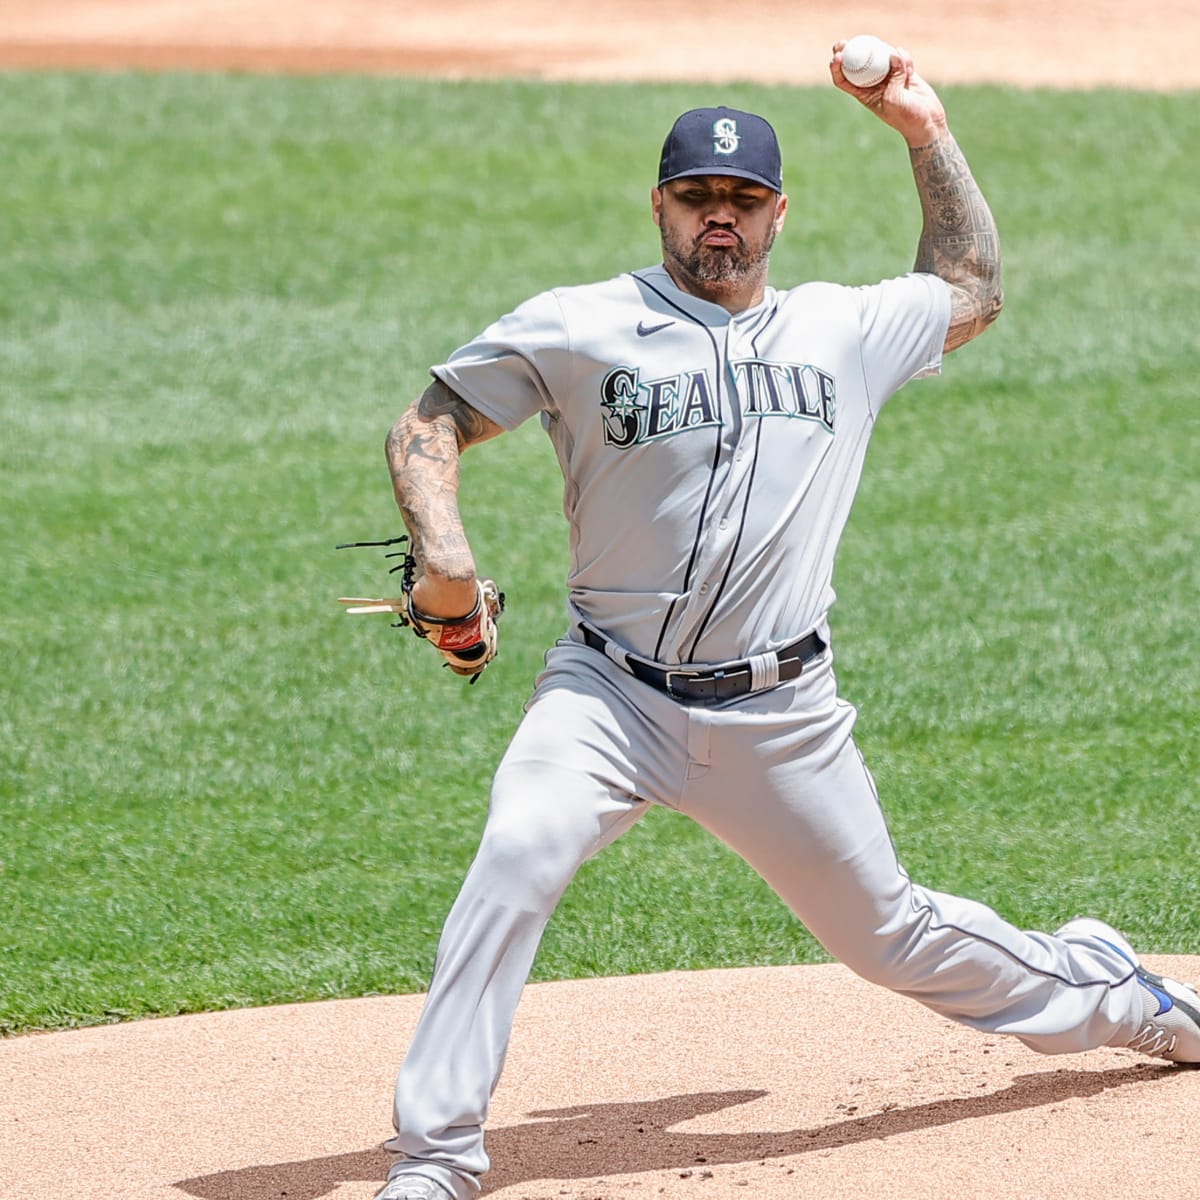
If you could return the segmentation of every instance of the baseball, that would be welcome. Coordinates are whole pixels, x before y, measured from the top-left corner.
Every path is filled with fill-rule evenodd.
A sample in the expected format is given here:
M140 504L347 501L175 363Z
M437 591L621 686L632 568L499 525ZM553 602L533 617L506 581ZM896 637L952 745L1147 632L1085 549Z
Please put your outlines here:
M847 42L842 53L842 69L846 78L857 87L871 87L881 82L889 73L892 47L880 38L869 35L857 35Z

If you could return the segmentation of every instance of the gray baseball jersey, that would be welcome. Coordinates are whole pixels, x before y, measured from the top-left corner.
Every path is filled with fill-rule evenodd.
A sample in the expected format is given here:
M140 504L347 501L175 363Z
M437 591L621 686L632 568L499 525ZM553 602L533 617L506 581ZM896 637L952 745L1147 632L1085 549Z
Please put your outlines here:
M432 372L466 401L506 430L539 413L558 454L565 482L564 508L570 527L569 594L575 613L639 656L666 663L715 663L779 648L811 630L822 630L833 598L831 581L835 551L850 510L873 424L887 398L911 378L938 371L950 313L949 288L936 276L912 274L863 288L813 282L786 291L767 288L762 304L738 314L679 290L660 265L593 285L545 291L495 323Z

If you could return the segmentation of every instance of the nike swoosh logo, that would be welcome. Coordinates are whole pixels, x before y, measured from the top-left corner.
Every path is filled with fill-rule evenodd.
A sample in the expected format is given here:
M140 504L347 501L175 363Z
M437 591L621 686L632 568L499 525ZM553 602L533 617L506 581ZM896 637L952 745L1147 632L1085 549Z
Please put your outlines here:
M657 325L647 326L640 320L635 331L639 337L646 337L651 335L674 324L674 320L669 320L665 322Z
M1156 985L1143 976L1139 976L1141 983L1157 1001L1159 1006L1155 1016L1160 1016L1174 1008L1173 998L1162 988Z

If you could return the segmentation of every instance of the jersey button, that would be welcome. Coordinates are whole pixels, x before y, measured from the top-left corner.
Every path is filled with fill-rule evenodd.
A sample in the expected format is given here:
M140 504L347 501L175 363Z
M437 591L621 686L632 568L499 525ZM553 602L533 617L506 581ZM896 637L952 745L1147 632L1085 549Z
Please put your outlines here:
M699 589L699 593L702 595L706 595L709 589L707 584L702 584Z
M728 525L728 519L721 519L719 523L719 529L723 531L727 529Z

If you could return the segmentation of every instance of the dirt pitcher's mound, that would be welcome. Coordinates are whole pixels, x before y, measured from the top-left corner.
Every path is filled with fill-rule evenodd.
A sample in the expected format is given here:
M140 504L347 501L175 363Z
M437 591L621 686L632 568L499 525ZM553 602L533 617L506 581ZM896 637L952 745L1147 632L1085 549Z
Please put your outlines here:
M837 1200L1061 1200L1129 1193L1170 1200L1195 1200L1200 1139L1200 1073L1118 1050L1046 1059L1012 1041L967 1031L832 965L681 973L535 985L526 990L506 1071L492 1113L488 1143L494 1163L486 1191L497 1200L605 1200L695 1197ZM408 995L201 1015L0 1041L0 1196L5 1200L185 1200L369 1200L391 1161L379 1145L387 1134L393 1076L419 1012L421 997ZM1150 956L1148 966L1188 978L1200 972L1200 959Z

